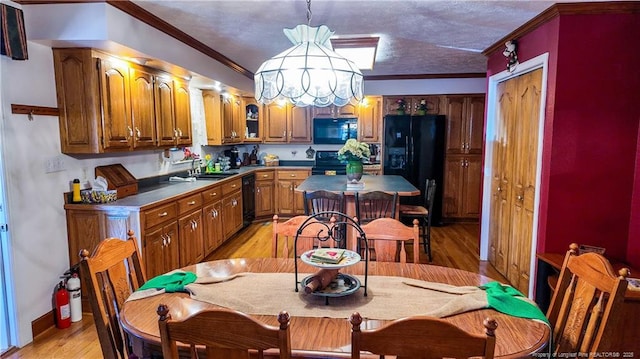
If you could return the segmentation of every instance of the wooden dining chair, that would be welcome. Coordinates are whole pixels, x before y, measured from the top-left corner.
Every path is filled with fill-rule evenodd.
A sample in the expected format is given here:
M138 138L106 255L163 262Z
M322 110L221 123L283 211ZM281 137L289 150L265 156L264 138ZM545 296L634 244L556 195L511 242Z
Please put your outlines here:
M417 205L401 204L399 207L399 216L401 220L408 219L406 220L419 219L421 226L421 236L424 250L428 255L429 262L432 262L431 242L431 223L433 210L433 206L436 190L436 181L433 179L427 179L426 181L423 199L423 205Z
M587 253L578 255L578 244L572 243L565 257L547 315L553 329L555 349L555 353L600 353L616 351L621 348L615 348L612 328L624 323L622 309L625 294L628 284L626 278L629 274L629 269L622 268L617 276L608 260L600 254L594 253Z
M398 205L398 196L397 192L392 193L388 193L380 191L372 191L368 192L355 192L355 202L356 216L360 224L363 225L368 223L375 219L382 218L396 218L396 209Z
M433 317L419 316L398 319L379 328L367 330L359 328L363 320L359 312L354 312L349 319L352 326L351 359L359 359L361 350L382 356L387 355L395 355L397 359L436 358L451 357L455 358L482 357L489 359L493 358L495 346L495 331L498 325L495 320L488 318L484 320L485 335L479 335L471 334L444 320Z
M343 192L337 193L321 190L310 192L305 191L303 192L304 202L304 207L305 215L313 215L322 212L331 211L345 213L346 204L345 197ZM325 220L329 220L331 218L324 218Z
M145 270L141 258L134 232L129 229L128 239L108 238L99 243L92 255L85 249L81 250L80 274L84 281L88 298L90 302L97 332L103 355L107 359L129 359L131 352L127 337L119 324L119 314L127 297L146 282Z
M289 219L284 222L280 222L278 216L274 214L272 228L272 258L278 258L280 254L285 258L290 257L290 247L289 242L293 243L299 228L306 221L310 219L310 224L303 229L299 236L297 252L299 255L308 250L321 246L333 247L333 241L327 241L327 243L321 243L317 239L319 232L326 233L329 227L317 220L308 216L296 216ZM283 250L278 250L280 245Z
M413 263L419 263L419 233L418 220L414 220L413 227L405 225L396 219L390 218L378 218L364 225L360 226L365 235L368 242L370 251L369 256L372 260L392 262L397 261L403 263L407 262L406 242L412 242Z
M264 358L264 350L275 348L279 349L279 358L284 359L291 358L290 317L286 311L281 311L277 317L279 327L266 325L240 312L224 308L207 309L191 314L182 320L172 320L168 306L161 304L156 311L159 317L158 321L163 357L167 359L180 359L177 341L189 346L190 358L195 359L199 357L196 345L203 346L207 359L250 359L250 350L257 351L258 358Z

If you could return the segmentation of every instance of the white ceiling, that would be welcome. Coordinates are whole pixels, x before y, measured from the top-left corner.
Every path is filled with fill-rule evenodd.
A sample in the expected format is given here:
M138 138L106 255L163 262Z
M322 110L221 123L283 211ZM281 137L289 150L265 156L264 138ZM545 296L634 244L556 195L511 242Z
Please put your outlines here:
M327 25L339 37L353 37L375 35L381 37L374 69L362 71L365 76L476 73L486 73L486 58L481 52L542 12L557 1L530 0L500 1L449 1L421 0L405 1L383 0L312 0L311 5L311 26ZM292 28L299 24L307 24L307 2L303 0L217 0L199 1L135 0L134 3L225 56L252 73L256 71L262 62L292 46L283 33L283 28ZM578 2L571 0L562 2Z

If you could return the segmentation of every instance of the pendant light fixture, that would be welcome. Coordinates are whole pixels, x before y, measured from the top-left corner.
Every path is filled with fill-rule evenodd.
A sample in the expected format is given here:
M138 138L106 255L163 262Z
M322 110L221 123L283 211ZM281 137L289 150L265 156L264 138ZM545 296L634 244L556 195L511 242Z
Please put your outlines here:
M307 0L307 15L308 25L299 25L292 29L283 29L284 33L294 46L264 62L254 75L255 89L255 97L258 102L265 104L284 99L299 107L311 106L324 107L331 105L343 106L349 103L358 103L363 97L363 75L353 62L332 51L329 39L334 33L326 26L311 27L311 1Z

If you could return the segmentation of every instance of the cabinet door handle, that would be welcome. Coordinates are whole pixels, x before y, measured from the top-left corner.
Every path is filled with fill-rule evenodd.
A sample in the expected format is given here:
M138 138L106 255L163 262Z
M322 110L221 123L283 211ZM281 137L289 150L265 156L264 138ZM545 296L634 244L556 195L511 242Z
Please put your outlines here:
M215 192L211 193L210 192L210 197L214 197L218 194Z
M216 217L215 210L211 210L210 214L212 218L215 218Z
M141 136L141 130L140 132L139 128L135 127L136 135L138 137L136 137L138 140Z
M178 128L177 130L178 132L178 134L181 138L183 134L180 128Z
M178 132L177 129L174 129L174 138L175 140L178 136Z
M235 184L233 184L232 187L233 188L237 187L237 185Z
M129 126L127 126L127 127L129 131L129 138L133 137L133 131L131 127Z
M219 214L217 210L218 209L215 209L213 210L214 214L214 218L217 218Z
M515 198L519 201L523 201L524 197L521 195L519 195Z
M260 187L259 187L256 189L257 193L260 193Z
M502 188L499 186L498 185L497 190L498 192L502 192Z
M163 213L158 214L158 217L163 217L168 215L168 214L167 212L163 212Z
M191 206L196 204L196 201L191 201L187 203L189 204L187 205L190 205Z
M289 134L289 138L292 138L292 132L290 129Z
M293 177L296 177L296 174L292 174L289 176Z
M267 174L263 174L263 178L267 178L269 176Z
M163 233L160 237L162 238L162 241L163 245L161 246L165 247L167 244L167 240L165 235Z
M286 131L287 130L283 131L283 138L287 139L286 138Z

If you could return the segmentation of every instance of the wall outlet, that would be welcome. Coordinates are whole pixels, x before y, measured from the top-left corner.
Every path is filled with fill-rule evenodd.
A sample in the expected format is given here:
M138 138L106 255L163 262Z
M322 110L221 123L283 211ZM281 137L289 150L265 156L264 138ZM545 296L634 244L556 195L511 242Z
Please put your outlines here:
M64 157L60 156L54 156L56 157L51 157L47 159L45 159L45 173L48 173L61 171L65 170L65 168Z

